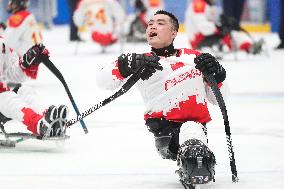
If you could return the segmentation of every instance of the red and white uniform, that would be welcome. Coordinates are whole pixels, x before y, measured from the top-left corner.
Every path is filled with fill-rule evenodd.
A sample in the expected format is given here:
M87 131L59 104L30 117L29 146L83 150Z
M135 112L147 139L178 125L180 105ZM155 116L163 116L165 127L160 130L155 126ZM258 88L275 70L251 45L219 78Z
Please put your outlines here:
M185 20L185 24L186 32L188 36L190 46L195 49L202 40L207 36L215 34L219 32L215 24L215 23L219 16L216 10L216 6L211 6L204 0L192 0L189 4L186 11ZM242 50L247 50L252 43L251 39L247 35L242 32L232 31L232 37L238 48ZM228 36L223 37L223 42L230 50L232 46L232 39Z
M164 5L164 0L142 0L142 1L147 9L146 15L145 16L146 22L150 20L150 18L152 18L155 12L159 10L163 10L165 6Z
M33 46L34 45L42 42L42 37L37 23L33 14L26 10L22 10L10 16L7 21L7 27L3 34L4 37L7 45L11 48L15 50L20 56L24 56L22 55L27 52L27 50Z
M18 90L17 94L9 89L5 83L10 82L20 83L26 80L28 78L35 76L39 66L32 66L26 69L21 66L22 61L20 57L10 48L5 44L4 39L0 36L0 100L0 112L7 117L17 120L23 123L27 126L27 129L34 133L37 133L37 124L39 120L43 117L41 107L39 107L35 101L35 94L32 89L33 88L23 86Z
M87 28L90 33L93 40L94 41L104 46L112 44L116 42L119 35L121 31L121 27L123 27L123 23L125 18L125 14L123 9L120 5L116 0L81 0L78 5L74 13L73 19L75 24L80 28Z
M150 118L159 118L164 117L168 120L179 122L193 121L203 123L210 121L211 119L207 106L207 101L216 104L216 101L213 93L207 83L203 79L201 72L195 68L194 59L200 52L188 49L179 49L178 56L162 57L159 62L163 67L163 71L156 71L150 79L144 81L139 80L136 84L143 98L146 107L145 116L144 114L145 119ZM124 83L125 79L120 74L117 61L110 64L108 64L97 73L97 81L99 86L108 89L115 89ZM224 93L224 87L222 83L218 85Z

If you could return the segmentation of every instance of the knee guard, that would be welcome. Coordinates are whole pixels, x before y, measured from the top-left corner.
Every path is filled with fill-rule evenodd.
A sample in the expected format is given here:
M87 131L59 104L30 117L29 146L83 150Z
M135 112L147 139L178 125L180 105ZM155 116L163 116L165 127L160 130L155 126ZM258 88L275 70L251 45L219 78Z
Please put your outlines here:
M159 119L153 118L151 118L146 121L146 125L148 126L148 130L154 134L155 138L155 145L159 154L165 159L169 159L176 160L179 147L179 129L182 123L179 123L166 120L163 118Z
M202 184L207 183L214 179L215 171L215 166L216 162L215 157L213 153L204 143L199 140L195 139L192 139L188 140L183 144L181 146L178 153L178 164L179 168L178 172L179 172L180 179L183 183L187 185L198 184Z
M189 122L189 121L184 123L183 124L180 129L180 137L179 135L180 141L180 145L184 144L184 142L190 139L196 139L202 141L206 146L208 141L207 138L207 131L205 125L205 124L198 123L194 122Z

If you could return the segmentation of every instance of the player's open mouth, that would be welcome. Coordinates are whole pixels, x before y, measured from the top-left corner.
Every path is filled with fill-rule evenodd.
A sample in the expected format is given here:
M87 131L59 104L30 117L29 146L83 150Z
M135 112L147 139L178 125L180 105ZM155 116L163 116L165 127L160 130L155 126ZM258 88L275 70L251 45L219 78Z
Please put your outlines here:
M155 32L150 32L149 37L153 37L157 36L157 33Z

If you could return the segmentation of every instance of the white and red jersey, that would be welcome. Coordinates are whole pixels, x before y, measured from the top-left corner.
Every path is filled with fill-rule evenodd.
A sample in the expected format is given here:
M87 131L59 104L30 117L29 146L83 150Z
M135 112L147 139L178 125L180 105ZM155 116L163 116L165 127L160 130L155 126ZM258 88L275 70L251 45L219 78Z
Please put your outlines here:
M24 81L28 78L36 75L39 66L33 66L28 68L24 68L21 66L22 62L21 57L10 48L6 45L4 39L0 36L0 100L0 112L7 117L20 121L27 125L27 129L33 132L33 133L37 133L36 127L38 122L38 120L42 118L42 107L39 107L38 104L34 98L35 94L31 88L26 86L22 87L18 90L17 94L9 89L6 84L8 82L20 83Z
M207 105L207 101L216 104L216 101L213 93L208 85L204 80L200 71L195 68L194 59L200 52L188 49L178 49L178 56L164 57L160 57L160 63L163 67L163 71L156 71L152 77L145 81L139 80L136 84L143 98L146 107L145 116L144 114L145 119L150 118L159 118L163 117L169 120L180 122L193 121L203 123L207 122L211 120ZM98 85L107 89L115 89L124 83L126 79L123 78L119 73L117 60L111 64L107 65L97 72L97 79ZM219 86L223 91L224 89L222 82Z
M219 17L219 15L215 5L210 5L204 0L192 0L189 4L186 11L185 20L185 27L186 31L189 41L189 43L192 48L196 48L201 41L207 36L215 34L219 32L215 24ZM222 42L230 49L232 48L232 38L234 39L235 44L238 49L243 50L248 50L252 43L252 41L247 34L237 31L231 31L231 37L228 35L224 37Z
M33 65L28 68L24 68L21 66L22 62L22 57L21 57L11 48L6 45L4 38L0 36L0 93L9 90L6 85L5 83L11 82L16 83L21 83L28 79L29 78L35 78L37 74L38 70L38 65Z
M190 42L193 48L195 48L195 43L197 43L202 37L214 34L218 31L217 27L215 25L216 16L218 16L214 7L207 4L205 0L192 0L192 1L188 6L186 11L185 20L185 28Z
M95 40L99 37L117 38L122 29L125 16L124 10L116 0L81 0L78 4L76 9L74 13L73 19L76 26L80 28L86 28L91 34L93 39ZM104 41L102 38L102 44ZM100 42L100 40L96 42Z
M21 56L30 48L34 45L42 42L42 37L37 23L33 14L26 10L22 10L10 16L7 21L7 27L3 34L4 37L7 45L13 49Z

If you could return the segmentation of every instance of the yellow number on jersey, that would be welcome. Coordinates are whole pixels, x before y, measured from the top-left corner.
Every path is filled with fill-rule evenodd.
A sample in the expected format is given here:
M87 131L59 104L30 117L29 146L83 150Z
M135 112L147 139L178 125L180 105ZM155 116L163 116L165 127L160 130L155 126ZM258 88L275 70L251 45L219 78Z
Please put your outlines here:
M106 17L104 9L100 9L97 13L96 15L96 19L103 23L104 25L106 22Z

